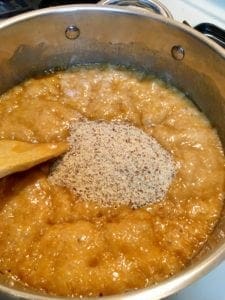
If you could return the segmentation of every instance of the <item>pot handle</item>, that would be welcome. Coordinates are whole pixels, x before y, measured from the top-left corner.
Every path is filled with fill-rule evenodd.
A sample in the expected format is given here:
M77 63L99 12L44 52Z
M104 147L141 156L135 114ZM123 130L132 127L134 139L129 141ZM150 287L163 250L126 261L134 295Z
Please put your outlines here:
M173 17L169 10L162 4L157 0L102 0L97 4L104 5L110 5L127 6L133 9L139 9L144 10L151 13L155 13L159 15L163 16L167 18L173 19Z

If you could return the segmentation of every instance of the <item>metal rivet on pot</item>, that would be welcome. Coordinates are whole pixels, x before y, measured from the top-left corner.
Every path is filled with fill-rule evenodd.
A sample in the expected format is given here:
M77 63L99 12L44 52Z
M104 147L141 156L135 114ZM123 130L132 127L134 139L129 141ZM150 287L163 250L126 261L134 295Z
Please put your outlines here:
M185 55L185 50L181 47L183 46L175 45L177 46L173 46L171 50L172 57L177 60L183 60L183 59Z
M79 37L80 33L79 27L78 29L75 25L71 25L67 27L65 31L65 36L69 39L73 40Z

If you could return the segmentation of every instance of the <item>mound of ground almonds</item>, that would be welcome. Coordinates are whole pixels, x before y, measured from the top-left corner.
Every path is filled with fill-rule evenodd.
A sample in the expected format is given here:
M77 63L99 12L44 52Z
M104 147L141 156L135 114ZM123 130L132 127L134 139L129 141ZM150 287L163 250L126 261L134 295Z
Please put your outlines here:
M149 136L141 130L133 126L126 124L112 122L94 121L85 121L74 122L71 127L71 134L69 138L70 149L63 157L55 163L50 174L50 181L55 184L67 187L79 198L86 201L96 201L104 206L130 205L135 208L143 206L163 199L170 185L176 170L176 165L169 152L164 149L154 138Z

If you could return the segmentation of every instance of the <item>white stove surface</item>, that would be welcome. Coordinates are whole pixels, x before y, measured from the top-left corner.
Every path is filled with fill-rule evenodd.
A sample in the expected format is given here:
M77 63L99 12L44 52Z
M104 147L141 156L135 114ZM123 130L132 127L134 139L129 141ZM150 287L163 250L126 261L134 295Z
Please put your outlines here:
M178 293L166 299L169 300L225 300L225 262L223 262L216 268L207 275L201 279L197 281L188 287L184 289Z
M212 23L224 29L225 29L225 0L160 0L160 2L164 4L171 12L175 20L182 21L187 20L190 25L195 26L201 23Z
M175 20L182 22L185 20L192 26L202 23L213 23L221 28L225 29L225 0L160 0L171 12ZM207 275L193 284L187 288L172 296L167 299L170 300L225 300L225 261Z

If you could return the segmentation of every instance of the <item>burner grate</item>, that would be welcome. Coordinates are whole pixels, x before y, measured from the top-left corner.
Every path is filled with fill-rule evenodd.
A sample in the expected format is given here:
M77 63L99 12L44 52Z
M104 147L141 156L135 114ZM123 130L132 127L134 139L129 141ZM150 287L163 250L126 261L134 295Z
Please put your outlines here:
M33 9L34 8L32 3L31 1L23 0L0 0L0 18L6 18L22 13Z
M198 25L194 27L194 28L208 37L217 43L224 48L225 48L225 30L222 29L212 24L208 23L202 23Z
M47 7L60 5L73 4L82 4L87 3L85 4L90 3L90 4L92 3L96 3L100 1L98 0L42 0L41 2L40 0L39 8L42 8Z

